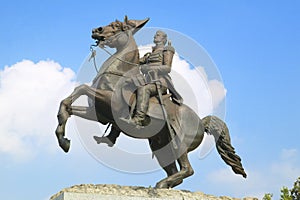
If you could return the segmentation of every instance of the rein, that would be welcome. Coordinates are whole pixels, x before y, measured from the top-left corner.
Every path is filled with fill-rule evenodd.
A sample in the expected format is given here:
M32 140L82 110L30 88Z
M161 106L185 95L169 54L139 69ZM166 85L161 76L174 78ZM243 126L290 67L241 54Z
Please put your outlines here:
M96 64L96 57L95 59L96 55L96 50L92 47L96 47L98 45L90 45L91 56L90 57L88 61L90 61L92 58L93 60L94 67L98 75L99 71Z
M108 54L113 57L114 57L122 62L127 63L125 64L129 64L135 66L139 66L139 64L133 63L122 59L112 54L108 51L104 48L106 47L104 47L100 49L104 50L107 54Z
M96 56L96 50L92 47L96 47L99 45L92 44L94 45L90 45L91 57L90 55L89 62L92 58L93 60L93 61L95 69L97 72L98 73L99 71L97 67L95 58ZM135 66L139 66L139 64L138 64L124 60L112 54L107 50L106 50L104 46L103 48L100 48L104 51L112 57L113 57L122 62L128 64Z
M93 59L93 63L96 71L98 75L99 71L98 68L96 64L96 50L93 48L99 46L99 41L97 41L96 44L90 45L91 57L90 55L89 62L92 58ZM101 44L100 48L112 57L113 57L122 62L127 64L135 66L139 66L139 64L133 63L122 59L117 56L116 56L112 54L107 50L106 50L104 45L102 46ZM122 32L120 32L117 36L120 36L118 35ZM115 36L116 38L116 35Z

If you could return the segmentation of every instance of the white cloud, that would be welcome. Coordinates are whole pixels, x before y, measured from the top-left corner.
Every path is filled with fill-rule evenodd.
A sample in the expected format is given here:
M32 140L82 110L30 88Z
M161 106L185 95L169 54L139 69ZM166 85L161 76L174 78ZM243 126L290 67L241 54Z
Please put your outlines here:
M60 100L64 98L73 90L75 73L71 69L62 67L57 63L49 60L36 63L28 60L24 60L11 66L6 66L0 73L0 125L0 153L12 156L17 161L30 159L39 151L51 148L55 140L55 127L57 122L56 117Z
M252 196L257 197L261 199L266 193L273 193L275 199L279 199L280 189L284 186L290 188L296 180L300 173L300 156L298 150L294 149L283 149L277 160L273 162L268 165L262 167L258 167L253 165L252 169L245 169L248 175L247 179L244 179L239 176L234 175L229 166L224 169L217 170L207 175L206 179L209 183L213 183L216 188L220 188L219 192L222 193L223 192L227 195L238 197Z
M271 172L275 175L277 179L281 181L281 183L290 185L291 184L296 180L297 176L300 176L300 154L297 149L283 149L280 155L280 158L278 162L276 162L272 163L271 168ZM284 186L288 186L286 185L281 185Z
M218 107L220 103L224 100L227 91L224 86L220 81L216 80L208 80L208 86L211 92L213 104L214 109Z
M247 170L247 175L248 175L247 179L245 179L240 176L236 175L232 172L230 168L219 169L207 175L207 180L214 185L215 188L218 188L218 195L232 196L237 198L248 197L252 196L253 197L257 197L260 199L262 198L264 194L269 192L268 187L266 183L266 177L265 177L260 173L255 171Z
M280 159L285 160L291 160L289 159L295 160L293 159L297 158L297 156L299 153L297 149L283 149L280 155Z

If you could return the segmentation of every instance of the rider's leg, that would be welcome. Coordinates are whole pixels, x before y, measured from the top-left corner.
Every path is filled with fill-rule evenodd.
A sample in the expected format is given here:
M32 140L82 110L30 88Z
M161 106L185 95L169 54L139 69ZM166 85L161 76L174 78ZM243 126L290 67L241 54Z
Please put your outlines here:
M131 121L138 125L144 125L146 116L149 106L149 101L150 97L157 95L158 95L157 87L156 84L155 84L151 83L153 84L148 84L142 87L138 88L137 93L137 107L136 112L134 116ZM162 94L164 94L167 92L167 88L163 86L160 89Z
M132 117L132 121L138 125L143 125L147 111L148 111L150 95L151 96L157 95L157 89L155 84L148 84L144 86L138 88L137 93L137 107L136 112L133 118Z
M107 138L114 144L115 144L116 140L120 135L121 130L117 127L114 125L113 124L110 132L108 136L107 134Z
M137 106L136 111L133 118L132 118L128 120L124 119L125 120L130 124L134 124L139 126L143 126L145 124L145 120L146 116L148 110L150 97L157 95L158 95L157 87L156 84L152 83L138 88L137 91ZM167 88L163 86L162 85L160 89L162 93L163 94L165 94L167 92Z

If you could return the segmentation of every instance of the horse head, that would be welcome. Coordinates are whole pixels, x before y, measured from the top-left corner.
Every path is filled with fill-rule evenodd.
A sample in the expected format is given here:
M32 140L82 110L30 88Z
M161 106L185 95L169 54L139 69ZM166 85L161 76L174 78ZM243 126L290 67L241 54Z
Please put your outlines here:
M133 35L149 21L149 17L143 20L128 20L127 16L126 15L123 22L117 20L113 22L106 26L99 27L92 30L92 38L96 40L96 42L100 47L104 47L106 45L112 48L116 48L121 45L126 43L128 41L129 33ZM122 34L122 33L126 33L127 34Z

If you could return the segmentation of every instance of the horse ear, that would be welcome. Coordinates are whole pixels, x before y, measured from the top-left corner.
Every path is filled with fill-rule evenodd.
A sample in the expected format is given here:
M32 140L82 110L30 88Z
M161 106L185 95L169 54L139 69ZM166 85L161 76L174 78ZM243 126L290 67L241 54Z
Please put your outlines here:
M122 30L125 31L129 30L130 28L130 26L124 23L123 25L122 23Z
M124 18L124 23L127 24L128 24L128 16L126 14Z

